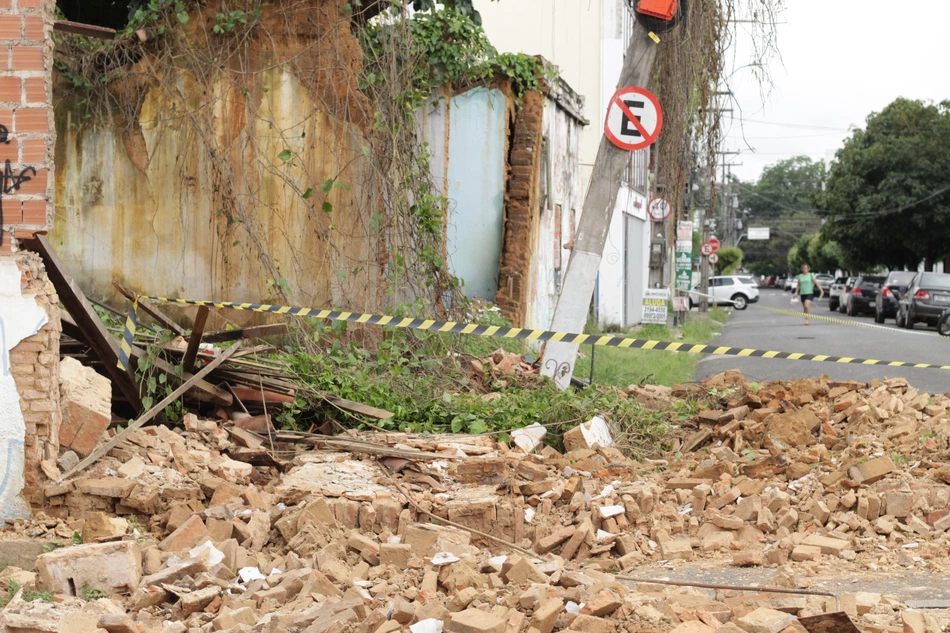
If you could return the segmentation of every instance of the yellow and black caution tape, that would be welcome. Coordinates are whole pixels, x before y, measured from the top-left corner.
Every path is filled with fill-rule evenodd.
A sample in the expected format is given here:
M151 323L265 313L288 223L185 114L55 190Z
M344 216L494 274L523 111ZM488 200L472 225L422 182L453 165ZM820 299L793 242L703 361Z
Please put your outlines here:
M697 344L692 344L610 336L603 336L508 327L492 326L428 319L406 318L345 311L248 303L203 301L161 297L144 296L138 298L167 303L234 309L350 322L429 331L546 342L553 341L566 343L687 353L822 362L950 370L950 365L939 365L833 356ZM124 338L132 339L126 331Z
M137 328L137 317L136 313L138 305L138 298L136 298L128 314L122 338L120 344L118 366L124 370L128 368L133 343L133 339Z

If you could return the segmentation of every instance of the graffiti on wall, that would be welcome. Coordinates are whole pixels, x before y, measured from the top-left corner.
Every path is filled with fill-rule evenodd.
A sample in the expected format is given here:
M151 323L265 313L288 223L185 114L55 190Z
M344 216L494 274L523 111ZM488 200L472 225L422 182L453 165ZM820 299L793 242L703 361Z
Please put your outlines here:
M3 196L11 194L19 190L22 185L35 177L37 173L35 168L31 166L25 167L17 174L12 167L11 161L8 158L4 163L2 172L0 170L0 228L4 224L3 201ZM10 144L10 136L8 128L0 122L0 144ZM0 230L0 246L3 246L3 234Z
M21 494L23 486L25 423L20 405L20 399L11 370L11 352L20 341L37 333L48 320L46 312L37 304L35 299L21 295L21 273L15 261L9 258L0 262L0 521L29 516L29 509Z

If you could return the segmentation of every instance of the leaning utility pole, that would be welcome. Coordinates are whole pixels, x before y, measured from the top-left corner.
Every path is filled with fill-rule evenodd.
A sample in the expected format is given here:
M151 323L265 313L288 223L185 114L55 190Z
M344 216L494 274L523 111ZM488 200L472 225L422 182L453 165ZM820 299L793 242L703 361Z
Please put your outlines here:
M603 135L600 142L572 251L562 284L551 327L552 331L580 333L585 326L611 219L615 210L619 187L630 158L630 152L616 146ZM646 87L653 69L657 44L651 37L652 33L638 21L635 24L632 37L626 53L617 89L629 86ZM545 346L541 367L542 374L555 380L556 384L563 389L570 385L579 345L548 341Z

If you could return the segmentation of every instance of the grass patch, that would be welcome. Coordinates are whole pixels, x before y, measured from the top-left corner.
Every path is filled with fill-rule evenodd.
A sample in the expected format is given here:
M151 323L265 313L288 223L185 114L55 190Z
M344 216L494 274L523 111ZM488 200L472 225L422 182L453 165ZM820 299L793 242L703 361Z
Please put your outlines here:
M702 355L685 353L599 347L594 352L594 372L593 381L595 385L623 387L638 383L656 384L670 386L694 381L697 362ZM699 344L707 343L715 333L721 331L729 313L723 308L719 307L710 310L707 316L692 312L683 327L671 328L665 325L649 324L627 330L624 335L644 339ZM585 380L590 377L591 355L591 346L582 346L574 375Z

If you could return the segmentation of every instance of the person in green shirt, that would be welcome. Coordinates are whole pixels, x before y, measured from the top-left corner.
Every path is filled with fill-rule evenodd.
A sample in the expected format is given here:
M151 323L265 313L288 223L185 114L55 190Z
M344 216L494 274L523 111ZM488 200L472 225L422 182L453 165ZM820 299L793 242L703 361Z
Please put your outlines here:
M811 273L808 264L802 266L802 274L798 275L798 282L796 292L800 299L805 316L805 325L809 325L808 315L809 315L816 288L820 293L820 297L824 296L824 290L817 281L815 274Z

